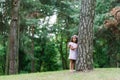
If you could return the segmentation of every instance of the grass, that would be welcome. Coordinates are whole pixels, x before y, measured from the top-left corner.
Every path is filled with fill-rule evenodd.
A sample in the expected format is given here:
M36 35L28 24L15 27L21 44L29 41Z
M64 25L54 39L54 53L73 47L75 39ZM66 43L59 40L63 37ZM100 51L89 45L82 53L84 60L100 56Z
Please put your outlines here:
M68 70L60 71L46 72L36 73L24 74L14 75L4 76L0 76L0 80L120 80L120 68L100 68L96 69L92 70L94 71L86 72L69 72Z

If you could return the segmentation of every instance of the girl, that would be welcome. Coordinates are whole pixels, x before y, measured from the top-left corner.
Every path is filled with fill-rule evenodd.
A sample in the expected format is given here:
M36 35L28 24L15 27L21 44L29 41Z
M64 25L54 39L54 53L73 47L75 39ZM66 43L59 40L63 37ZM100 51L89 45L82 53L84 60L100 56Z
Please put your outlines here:
M77 43L78 39L76 35L75 35L71 37L71 40L68 44L69 49L70 49L69 53L70 67L70 71L73 72L74 71L75 63L77 56L77 47L78 47Z

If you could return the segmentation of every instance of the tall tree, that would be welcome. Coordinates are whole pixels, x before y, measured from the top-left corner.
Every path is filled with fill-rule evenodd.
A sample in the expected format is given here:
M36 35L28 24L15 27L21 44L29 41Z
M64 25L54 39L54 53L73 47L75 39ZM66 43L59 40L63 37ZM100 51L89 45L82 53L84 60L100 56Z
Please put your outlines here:
M9 47L8 45L9 49L8 51L9 55L9 74L14 74L18 73L18 55L19 41L19 33L18 35L19 31L19 14L20 0L12 0L12 9L11 13L12 11L11 18L10 28L9 39Z
M92 70L93 68L93 54L92 56L93 52L93 25L94 15L95 11L94 13L95 5L95 0L81 0L81 4L80 19L80 23L79 27L78 40L79 45L78 46L78 57L76 63L76 69L77 71L81 71Z
M33 58L32 57L31 66L31 72L34 72L35 70L35 66L34 53L34 28L35 28L32 24L32 32L31 30L32 34L32 47L31 54Z

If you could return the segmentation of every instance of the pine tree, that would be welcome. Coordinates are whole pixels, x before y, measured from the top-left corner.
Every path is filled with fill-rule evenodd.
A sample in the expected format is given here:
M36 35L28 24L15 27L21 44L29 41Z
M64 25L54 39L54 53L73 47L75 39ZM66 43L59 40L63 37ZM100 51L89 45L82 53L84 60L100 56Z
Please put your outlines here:
M93 68L93 25L94 15L95 11L94 13L95 5L95 0L81 0L81 4L80 19L79 31L78 36L78 45L79 43L78 48L78 57L76 63L76 69L77 71L81 71L92 70Z

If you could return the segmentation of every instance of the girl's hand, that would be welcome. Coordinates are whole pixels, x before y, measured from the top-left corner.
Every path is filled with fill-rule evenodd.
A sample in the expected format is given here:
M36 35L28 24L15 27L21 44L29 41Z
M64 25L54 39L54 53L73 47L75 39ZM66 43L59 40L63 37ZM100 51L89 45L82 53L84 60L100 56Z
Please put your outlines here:
M72 50L76 49L72 47L74 46L70 46L70 49Z

